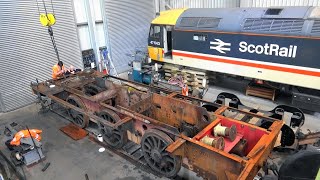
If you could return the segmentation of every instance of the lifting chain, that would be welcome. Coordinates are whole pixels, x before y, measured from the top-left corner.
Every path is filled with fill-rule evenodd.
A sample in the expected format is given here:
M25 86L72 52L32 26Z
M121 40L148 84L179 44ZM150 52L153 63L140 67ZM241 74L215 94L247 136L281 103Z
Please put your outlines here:
M50 36L53 46L54 49L59 63L60 59L57 47L55 41L53 33L53 30L51 26L48 26L48 32Z
M60 59L57 47L54 36L52 26L55 24L56 20L54 14L55 14L54 11L52 0L51 0L51 4L52 12L54 13L49 13L47 12L47 8L44 0L42 0L43 5L45 13L40 13L40 10L38 0L36 0L37 4L38 11L40 19L40 23L44 26L48 27L48 32L50 36L51 41L56 55L59 63Z

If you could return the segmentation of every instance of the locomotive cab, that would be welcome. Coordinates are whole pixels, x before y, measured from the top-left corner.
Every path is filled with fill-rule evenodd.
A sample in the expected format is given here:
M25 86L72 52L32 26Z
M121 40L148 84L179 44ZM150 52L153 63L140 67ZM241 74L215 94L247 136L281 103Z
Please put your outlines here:
M160 13L160 16L159 16L152 21L150 28L148 40L148 50L149 56L152 60L159 61L163 61L166 59L172 59L172 43L173 45L172 32L173 30L177 20L181 14L186 10L184 9L174 9L176 10L171 10L165 11Z
M152 24L150 28L149 36L148 41L148 47L149 55L152 60L163 61L163 58L170 59L172 59L172 32L173 26L159 25L154 25Z

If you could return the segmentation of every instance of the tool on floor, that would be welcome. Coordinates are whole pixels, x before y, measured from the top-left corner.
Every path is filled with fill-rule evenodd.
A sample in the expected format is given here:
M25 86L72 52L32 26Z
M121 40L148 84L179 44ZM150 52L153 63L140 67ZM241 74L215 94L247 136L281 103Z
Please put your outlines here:
M40 150L39 152L39 147L35 145L37 144L35 143L34 139L35 138L31 138L32 141L38 155L40 159L39 158L40 163L43 158L44 158L44 155L42 159L42 155L41 157L42 151ZM41 169L43 173L50 165L50 163L46 163L44 167ZM30 130L29 129L27 125L26 127L30 136L31 137L32 137L31 134ZM41 154L40 153L41 152Z
M43 172L47 170L47 168L51 165L50 161L49 163L45 163L47 164L41 169L42 171Z
M33 145L36 150L36 151L39 156L40 161L39 159L40 162L42 158L42 157L39 152L39 148L38 147L35 143L34 138L31 138ZM32 137L31 133L27 125L26 127L30 136L31 137Z

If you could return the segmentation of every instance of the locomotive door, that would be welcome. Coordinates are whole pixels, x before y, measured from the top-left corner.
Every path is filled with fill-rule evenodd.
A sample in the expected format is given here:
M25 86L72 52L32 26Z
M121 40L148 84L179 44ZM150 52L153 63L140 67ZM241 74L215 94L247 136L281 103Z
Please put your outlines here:
M173 27L171 26L165 26L163 27L164 33L163 32L164 46L164 57L167 59L172 59L172 31Z

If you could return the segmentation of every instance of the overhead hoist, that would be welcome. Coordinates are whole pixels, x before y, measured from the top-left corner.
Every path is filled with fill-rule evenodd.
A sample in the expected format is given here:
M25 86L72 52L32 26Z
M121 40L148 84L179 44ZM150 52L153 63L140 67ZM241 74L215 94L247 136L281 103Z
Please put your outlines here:
M52 43L54 49L59 63L60 59L57 47L54 36L52 27L56 22L56 20L52 0L50 1L51 5L51 8L52 12L49 12L47 8L46 4L44 0L42 0L42 4L44 9L44 13L41 13L39 6L39 4L38 0L36 0L37 4L37 5L39 16L40 23L44 26L48 28L48 32L50 36Z

